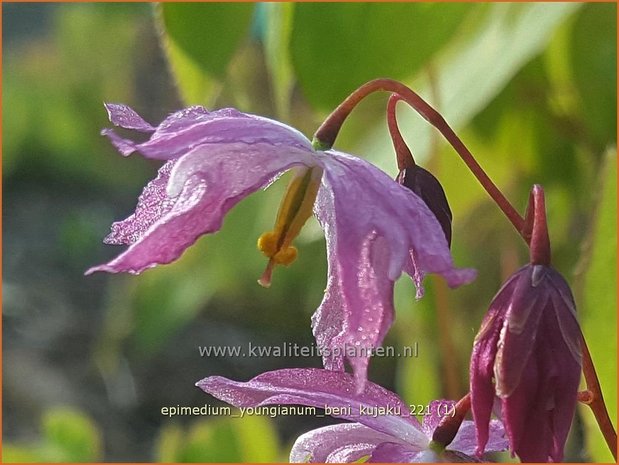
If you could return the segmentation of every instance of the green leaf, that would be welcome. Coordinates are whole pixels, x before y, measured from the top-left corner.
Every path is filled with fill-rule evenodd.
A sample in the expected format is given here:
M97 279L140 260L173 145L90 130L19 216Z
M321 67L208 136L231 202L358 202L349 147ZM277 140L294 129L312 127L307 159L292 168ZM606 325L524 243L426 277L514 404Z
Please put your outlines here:
M221 87L219 83L208 75L197 63L187 56L185 52L166 36L164 34L161 39L163 48L165 52L180 96L185 105L203 105L210 106L213 97L217 95Z
M75 409L67 407L56 407L45 412L42 422L43 433L45 440L46 459L65 462L94 462L101 459L102 440L100 432L92 420L83 413Z
M230 60L243 39L247 35L252 16L254 5L244 3L165 3L161 5L163 24L167 35L186 55L190 59L199 65L205 72L218 78L223 78Z
M613 3L587 4L583 9L582 13L578 16L573 27L571 55L572 69L575 82L581 97L585 124L589 126L595 137L604 149L609 142L616 141L617 83L617 76L616 72L617 64L617 5Z
M616 362L617 344L617 296L616 292L617 276L617 166L616 152L614 149L607 152L603 169L600 176L600 195L593 221L588 250L585 250L584 260L586 265L582 282L583 286L579 309L582 327L599 378L607 408L614 424L617 425L617 366ZM592 414L587 407L583 407L583 417L585 421L588 449L592 459L597 462L608 462L613 460Z
M435 95L440 103L437 108L454 129L462 128L499 93L520 69L547 46L555 29L581 6L574 3L530 3L526 4L499 3L490 5L486 15L481 16L474 30L449 46L449 50L442 54L433 66L433 84L425 77L408 82L421 96L430 101ZM422 160L429 155L434 130L412 110L403 104L398 116L400 127L416 157ZM372 161L385 170L394 166L392 157L379 156L385 153L384 148L392 145L386 128L380 126L359 142Z
M163 3L156 6L157 21L161 30L161 39L163 46L182 98L187 105L196 104L209 104L220 89L220 82L225 76L231 59L248 33L254 6L246 3Z
M299 82L308 100L317 107L331 109L357 87L367 81L382 76L400 79L412 76L446 43L451 39L461 21L472 6L460 3L439 4L435 3L300 3L295 5L294 22L291 46L292 60Z

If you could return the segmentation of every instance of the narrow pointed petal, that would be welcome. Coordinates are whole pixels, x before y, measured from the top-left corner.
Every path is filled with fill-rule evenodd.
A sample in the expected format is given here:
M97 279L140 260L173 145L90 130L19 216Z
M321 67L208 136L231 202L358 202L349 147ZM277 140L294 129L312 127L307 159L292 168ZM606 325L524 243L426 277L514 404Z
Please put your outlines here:
M248 146L242 143L201 146L177 160L169 174L167 189L168 199L163 199L162 214L143 232L138 228L141 233L140 238L132 237L132 245L122 254L108 263L89 269L87 274L97 271L138 273L159 264L169 263L177 258L202 235L220 230L224 217L230 209L249 194L269 184L274 177L296 165L314 163L311 152L266 144L255 144ZM160 182L155 190L157 197L162 195Z
M474 279L474 270L458 270L454 268L446 239L441 226L434 215L420 198L369 163L346 154L329 150L324 160L325 172L315 207L315 213L325 232L329 254L329 278L325 298L313 320L314 333L321 348L335 349L349 345L355 348L372 348L380 345L393 320L393 284L403 270L410 273L423 272L437 272L443 274L451 285L461 285ZM361 354L348 358L362 387L367 374L368 357ZM343 368L343 360L332 357L325 362L331 367ZM413 250L420 257L413 271L408 266Z
M104 105L107 111L110 122L115 125L123 128L143 132L151 132L156 131L154 127L145 121L132 109L126 105L120 104L106 103Z
M237 382L218 376L206 378L196 383L202 390L225 402L238 407L251 407L278 404L291 404L313 406L319 408L328 407L344 407L335 417L357 422L382 433L398 438L411 444L426 445L428 441L415 418L411 416L407 405L393 393L375 384L368 382L363 392L357 393L355 381L350 374L328 370L309 369L286 369L264 373L247 382ZM362 410L379 406L399 408L401 415L382 415L374 416L366 414Z
M458 270L454 266L446 239L440 224L423 200L407 188L399 184L377 168L365 161L344 153L329 151L330 158L328 164L329 169L326 175L326 182L336 194L334 205L339 228L345 235L350 231L362 232L375 230L379 236L384 236L394 248L390 259L389 276L393 281L399 276L409 258L410 251L414 249L418 257L417 266L425 272L442 274L451 286L458 286L472 281L475 277L475 270ZM322 209L318 207L317 212L321 216ZM356 205L357 209L350 207Z
M175 159L203 144L230 144L234 143L250 145L255 144L265 144L311 150L311 144L300 132L279 122L257 116L242 113L234 109L228 108L210 112L202 107L191 107L171 115L157 128L148 141L141 143L134 142L118 137L111 129L103 132L125 156L135 150L147 158L166 160Z
M494 367L498 341L504 325L503 313L509 303L509 293L503 293L504 286L495 299L483 320L481 328L475 339L471 357L470 374L471 409L476 427L477 439L476 455L481 456L484 452L490 433L489 425L495 398L495 387L493 383Z
M509 396L520 382L522 373L529 361L538 333L539 323L549 298L547 286L533 286L532 283L535 272L536 279L546 279L538 274L544 274L543 267L533 266L526 266L517 272L512 279L514 286L510 286L505 292L511 292L510 304L505 314L505 328L498 342L498 348L495 365L496 391L498 396L503 397ZM536 273L536 269L543 269Z
M359 423L342 423L312 430L298 437L293 446L290 455L290 463L333 463L347 463L356 461L371 454L378 444L389 441L397 440L389 435L379 432Z
M348 257L357 258L349 262L340 260L335 262L336 253L328 248L330 277L324 299L313 318L313 329L319 347L331 349L330 356L326 361L326 368L343 369L343 357L333 357L338 353L345 353L352 367L360 390L367 377L370 351L380 345L393 321L393 290L394 282L388 278L389 247L383 238L373 234L364 241L355 245L352 240L346 247L357 247L357 252L343 253ZM341 276L356 276L356 281L349 283L340 279ZM356 308L357 312L351 312L349 308Z

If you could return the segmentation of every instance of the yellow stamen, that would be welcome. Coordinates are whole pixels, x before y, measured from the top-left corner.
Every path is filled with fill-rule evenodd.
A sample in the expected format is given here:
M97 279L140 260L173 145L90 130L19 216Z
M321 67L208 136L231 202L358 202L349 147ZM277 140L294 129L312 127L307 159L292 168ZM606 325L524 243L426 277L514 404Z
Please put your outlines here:
M275 265L289 265L297 258L297 249L290 244L297 237L306 221L312 214L313 207L320 184L320 179L322 175L322 169L315 167L313 168L303 168L298 171L290 183L280 205L278 212L274 230L261 235L257 242L257 247L270 259L266 269L259 281L260 284L266 287L270 286L272 271Z

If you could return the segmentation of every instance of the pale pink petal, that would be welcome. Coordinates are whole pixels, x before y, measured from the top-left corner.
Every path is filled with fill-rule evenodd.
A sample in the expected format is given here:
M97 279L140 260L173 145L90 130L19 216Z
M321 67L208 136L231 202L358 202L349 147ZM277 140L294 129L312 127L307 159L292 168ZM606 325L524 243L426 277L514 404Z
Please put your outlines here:
M474 422L466 420L462 423L453 441L448 445L448 449L458 451L468 455L472 455L476 454L477 447L476 436L476 430ZM507 439L503 425L499 420L491 420L489 426L489 438L485 447L485 452L494 452L505 451L509 447L509 443Z
M438 458L432 451L414 448L409 445L395 442L386 442L377 446L367 463L406 463L434 461L429 459L434 458Z
M397 441L392 436L382 433L359 423L344 423L342 424L332 425L312 430L298 437L293 446L290 455L290 463L345 463L357 461L363 457L371 454L378 444L388 441Z
M135 142L121 137L109 129L102 131L125 157L135 151L148 158L168 160L177 158L199 146L205 144L265 144L311 150L311 144L302 134L295 129L273 120L240 112L234 109L228 108L210 112L202 107L191 107L170 115L154 132L147 142ZM129 119L126 128L136 129L135 117L119 117L117 111L112 121L116 124ZM133 115L137 116L133 110L128 109Z
M203 145L177 160L170 174L167 189L169 198L163 200L166 205L163 214L140 235L124 253L108 263L89 269L86 274L98 271L138 273L159 264L168 263L178 258L186 248L193 244L198 237L219 230L224 217L230 209L249 194L267 185L274 177L296 165L316 163L311 152L268 144L229 143ZM157 188L157 195L162 195L161 189Z
M111 233L104 239L104 243L117 245L126 244L131 244L138 241L154 223L158 221L172 209L175 203L174 199L169 197L166 191L171 171L175 161L169 161L159 169L157 177L153 180L149 182L138 199L138 203L135 212L126 219L112 224L111 229Z
M316 215L325 232L328 250L329 276L325 298L313 320L314 334L320 347L334 350L339 347L342 354L346 345L361 349L357 355L347 357L360 384L360 389L367 376L368 348L380 346L393 320L393 284L403 270L410 273L435 272L442 274L453 287L471 281L475 276L474 270L459 270L454 268L446 238L441 226L422 199L369 163L349 155L329 150L324 156L325 173L315 208ZM343 369L343 361L331 356L325 359L326 367ZM409 265L412 252L418 258L413 270Z
M105 103L104 105L108 113L109 120L115 125L125 129L136 130L142 132L154 132L155 128L145 121L134 110L127 106L122 104Z
M407 405L393 393L369 381L362 392L358 393L354 378L346 373L328 370L307 368L308 369L285 369L264 373L247 382L238 382L216 376L203 379L196 384L206 392L225 402L238 407L250 407L280 404L298 404L321 408L325 407L351 409L340 411L332 416L357 422L375 430L397 438L410 444L426 447L428 441L416 419L411 416ZM394 414L372 415L373 409L379 407L394 409Z

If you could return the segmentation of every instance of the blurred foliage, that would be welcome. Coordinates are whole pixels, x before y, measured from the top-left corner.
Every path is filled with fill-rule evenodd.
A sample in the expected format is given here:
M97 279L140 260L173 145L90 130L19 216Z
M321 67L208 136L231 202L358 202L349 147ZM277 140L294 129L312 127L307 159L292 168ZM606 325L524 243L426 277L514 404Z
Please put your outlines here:
M465 21L472 6L464 3L439 4L435 3L356 3L352 4L300 3L295 6L290 47L294 71L305 96L311 104L324 110L329 111L342 101L350 92L364 83L379 76L386 76L400 80L413 76L453 37L460 23ZM347 66L342 66L342 61L345 56Z
M245 416L241 418L233 417L214 420L196 422L187 431L176 424L167 425L162 428L157 446L156 461L161 462L186 462L207 463L211 462L262 463L280 462L286 459L286 453L281 450L276 432L268 418L257 416Z
M10 303L3 330L12 332L5 345L5 359L42 358L80 392L98 426L82 412L54 409L54 394L25 394L30 380L19 364L6 364L5 380L4 461L41 461L152 460L182 462L285 460L288 450L280 445L325 422L310 419L226 418L177 421L160 416L161 405L198 405L206 399L192 384L211 373L245 380L263 371L289 366L319 366L319 359L200 359L196 345L311 343L310 316L322 298L326 267L322 232L312 219L299 239L299 260L288 268L275 271L273 287L267 291L254 284L267 262L254 247L257 236L271 228L286 178L240 203L228 216L220 233L200 240L175 263L134 276L80 276L84 269L119 252L99 244L110 222L130 214L138 192L157 167L135 156L122 160L98 132L108 125L102 101L128 103L153 124L183 105L236 106L245 111L274 116L311 135L326 114L361 83L378 76L400 79L435 105L518 209L523 212L532 183L542 183L546 191L554 264L576 288L579 310L611 412L616 410L616 4L489 3L479 4L170 3L166 4L60 4L47 11L46 29L29 27L26 5L5 6L3 21L24 25L19 40L4 41L3 101L3 170L5 193L5 246L5 301ZM438 278L426 279L426 297L417 302L409 279L396 285L397 320L385 343L396 346L418 344L420 357L372 360L370 378L400 393L408 403L424 403L438 397L458 397L467 390L470 347L484 311L502 281L527 260L526 248L457 157L428 124L402 104L398 121L417 159L441 180L454 212L453 253L457 264L479 269L476 283L451 292ZM71 358L38 334L28 338L16 321L28 313L21 297L40 290L41 314L49 309L49 290L30 277L62 277L60 293L86 295L68 311L73 330L88 334L89 347L78 346L89 362L72 375ZM337 147L366 157L395 177L393 151L384 120L385 94L362 102L341 131ZM589 412L582 408L586 459L610 459ZM43 427L37 431L36 416L19 412L32 403L24 412L43 412ZM45 210L50 198L58 205L52 213ZM573 450L584 449L577 434Z
M41 421L42 438L38 443L24 445L3 443L2 458L3 463L24 462L96 462L102 460L102 436L100 430L90 417L78 410L70 407L53 407L45 412Z

